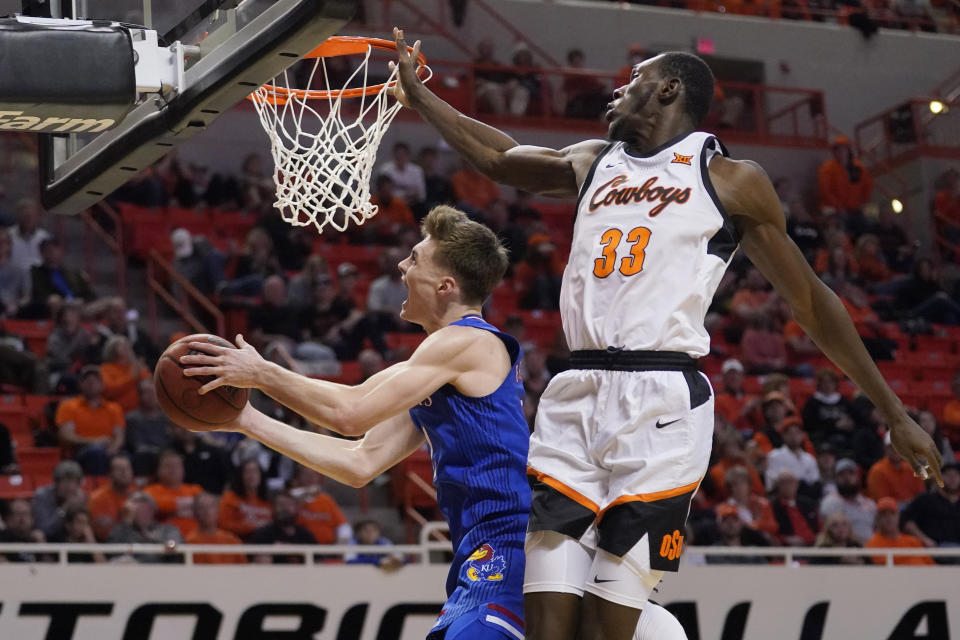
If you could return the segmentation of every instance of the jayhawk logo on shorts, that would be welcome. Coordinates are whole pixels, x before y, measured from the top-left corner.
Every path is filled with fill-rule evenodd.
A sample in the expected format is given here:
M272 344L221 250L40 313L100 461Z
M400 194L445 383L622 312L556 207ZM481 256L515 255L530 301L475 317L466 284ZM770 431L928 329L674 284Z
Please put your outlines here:
M468 559L468 564L467 575L471 581L498 581L503 580L506 563L505 559L503 555L497 555L494 549L488 544L483 544L481 547L474 551Z

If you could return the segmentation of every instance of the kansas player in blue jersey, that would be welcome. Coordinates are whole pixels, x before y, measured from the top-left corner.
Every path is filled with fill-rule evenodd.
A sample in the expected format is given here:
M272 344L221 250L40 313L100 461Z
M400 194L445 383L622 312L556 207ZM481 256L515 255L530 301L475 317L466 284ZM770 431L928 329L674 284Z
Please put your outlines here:
M231 427L328 476L351 486L362 486L426 443L430 448L440 508L450 527L455 554L446 584L448 598L429 640L523 640L523 608L524 542L532 494L526 477L529 430L522 411L523 388L519 371L521 352L518 342L481 319L481 305L501 279L509 262L506 252L493 232L450 207L437 207L423 220L424 239L399 266L409 293L401 317L424 327L429 335L408 361L396 364L354 387L305 378L266 361L238 335L236 350L195 343L196 350L208 353L181 358L189 375L214 375L204 392L221 385L257 388L312 421L345 435L365 436L356 442L293 429L248 406Z

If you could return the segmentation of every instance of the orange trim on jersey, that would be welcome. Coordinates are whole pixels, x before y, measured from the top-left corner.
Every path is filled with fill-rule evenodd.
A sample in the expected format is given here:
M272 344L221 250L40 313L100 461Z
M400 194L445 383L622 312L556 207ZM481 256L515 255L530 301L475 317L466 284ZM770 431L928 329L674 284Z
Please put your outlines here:
M685 494L695 490L703 479L701 478L689 484L672 489L645 494L627 495L621 496L605 507L598 515L598 520L603 517L604 513L611 508L617 505L635 501L652 502L663 500Z
M559 481L528 466L527 469L527 474L533 476L538 480L586 508L595 513L599 513L599 506L594 502L573 489L565 485Z

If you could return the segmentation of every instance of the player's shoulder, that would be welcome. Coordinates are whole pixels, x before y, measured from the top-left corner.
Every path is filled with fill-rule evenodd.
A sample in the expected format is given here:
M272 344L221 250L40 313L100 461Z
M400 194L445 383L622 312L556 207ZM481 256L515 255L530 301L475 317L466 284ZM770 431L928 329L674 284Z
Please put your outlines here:
M741 216L763 223L773 223L779 226L783 224L783 217L780 208L779 199L768 175L759 163L752 160L735 160L718 155L710 163L708 170L710 179L725 210L732 216Z
M712 180L720 179L733 185L749 186L764 182L770 183L769 176L758 162L748 159L732 159L718 154L709 164L710 176Z
M449 364L458 368L473 368L485 361L494 350L505 349L503 342L496 334L489 330L477 327L460 325L449 325L429 335L414 354L418 360Z

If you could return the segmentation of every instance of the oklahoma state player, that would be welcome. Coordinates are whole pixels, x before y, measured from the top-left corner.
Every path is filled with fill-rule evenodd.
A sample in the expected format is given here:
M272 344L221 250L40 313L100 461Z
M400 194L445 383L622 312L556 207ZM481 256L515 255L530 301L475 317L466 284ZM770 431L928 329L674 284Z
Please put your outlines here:
M708 353L710 341L702 320L733 253L740 246L791 307L798 323L884 414L891 428L892 443L920 476L933 472L939 484L941 459L931 439L910 418L869 357L839 299L816 276L787 234L778 198L765 172L755 162L731 160L716 137L696 130L709 110L714 82L709 68L696 55L668 52L634 66L629 84L616 89L607 115L607 140L588 140L560 150L520 145L504 133L464 116L431 93L414 73L419 41L408 54L402 31L395 30L400 80L394 95L430 123L461 156L494 181L541 194L578 200L571 254L562 280L561 311L573 368L553 378L541 400L528 456L534 493L526 545L525 605L528 640L628 640L634 635L642 608L664 571L676 571L690 502L706 470L713 432L713 396L708 380L697 369L696 359Z

